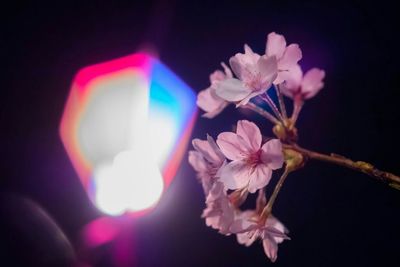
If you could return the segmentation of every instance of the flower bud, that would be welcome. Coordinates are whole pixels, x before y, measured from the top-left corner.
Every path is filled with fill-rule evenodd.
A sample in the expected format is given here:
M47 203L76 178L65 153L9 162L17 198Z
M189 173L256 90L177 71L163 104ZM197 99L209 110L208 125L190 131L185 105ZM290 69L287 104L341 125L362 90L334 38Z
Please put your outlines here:
M283 152L287 170L289 171L293 171L298 169L304 166L305 162L305 160L304 156L300 153L292 149L284 149Z

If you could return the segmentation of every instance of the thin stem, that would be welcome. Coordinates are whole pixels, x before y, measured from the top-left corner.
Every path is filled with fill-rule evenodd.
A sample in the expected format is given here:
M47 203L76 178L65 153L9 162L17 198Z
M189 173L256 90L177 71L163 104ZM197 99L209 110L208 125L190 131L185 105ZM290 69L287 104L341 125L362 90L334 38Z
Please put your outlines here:
M275 201L278 194L286 178L290 172L287 168L286 168L275 187L273 192L267 204L264 208L262 212L260 217L264 219L266 219L270 214Z
M254 103L249 102L245 105L240 107L249 109L257 113L265 118L274 124L280 124L280 123L273 115L261 108L254 104Z
M388 172L382 171L376 168L372 164L362 161L354 161L345 157L333 153L329 155L323 154L313 151L305 149L297 145L298 144L290 145L284 144L284 148L292 149L300 153L307 158L326 162L349 168L366 174L383 182L390 186L400 190L400 177L392 173Z
M263 100L268 104L278 119L283 123L284 122L284 118L283 120L282 116L277 107L273 101L268 95L269 94L265 93L258 96L262 97L260 98Z
M280 90L279 85L275 85L277 86L274 86L277 94L280 108L282 115L285 120L286 121L288 117L287 118L287 114L286 107L284 101L283 96Z
M297 120L301 110L304 104L304 101L296 99L295 99L294 103L294 107L293 112L291 118L291 120L293 124L294 126Z

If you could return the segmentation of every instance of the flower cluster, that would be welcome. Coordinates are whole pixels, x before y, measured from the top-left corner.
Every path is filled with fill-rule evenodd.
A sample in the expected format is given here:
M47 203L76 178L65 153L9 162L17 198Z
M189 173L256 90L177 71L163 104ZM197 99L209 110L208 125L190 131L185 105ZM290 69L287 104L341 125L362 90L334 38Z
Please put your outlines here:
M235 234L239 243L248 246L261 239L267 257L274 262L277 258L278 244L289 238L287 229L272 213L272 206L284 180L290 172L302 166L304 160L299 153L285 148L285 144L291 142L297 133L295 123L305 100L315 96L323 86L324 71L316 68L309 70L304 75L298 62L303 56L298 44L287 45L284 36L272 32L267 37L265 53L261 55L254 52L248 45L244 45L244 53L238 53L229 59L230 68L222 62L223 71L217 70L210 75L210 86L198 94L197 105L205 112L203 116L207 118L215 118L230 102L241 108L250 108L275 124L274 131L277 138L263 138L258 126L247 120L237 121L236 132L221 132L215 141L210 135L206 140L194 139L192 143L195 150L189 151L189 162L193 167L206 195L206 206L202 215L207 225L225 235ZM264 188L269 185L274 171L283 169L281 176L267 202ZM248 195L259 192L254 210L242 210L241 206L246 200ZM283 95L293 100L293 110L291 118L287 116ZM266 102L274 113L272 114L253 103L252 99L256 97ZM274 87L279 100L279 109L269 96L267 91Z

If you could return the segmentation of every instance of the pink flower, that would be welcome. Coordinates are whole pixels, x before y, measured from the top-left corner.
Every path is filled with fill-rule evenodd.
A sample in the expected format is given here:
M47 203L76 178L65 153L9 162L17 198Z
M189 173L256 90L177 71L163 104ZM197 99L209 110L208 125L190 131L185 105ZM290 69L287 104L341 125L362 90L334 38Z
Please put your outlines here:
M234 219L234 215L235 209L231 204L228 197L224 186L221 182L217 181L213 185L207 197L206 202L207 207L203 212L202 217L205 218L206 225L218 230L222 234L229 235L230 233L229 229Z
M207 89L200 91L197 97L197 104L200 108L206 112L206 113L201 116L208 118L213 118L221 112L229 103L225 100L221 98L216 94L215 89L219 82L229 79L233 77L231 70L223 63L221 63L222 67L224 68L224 72L217 70L213 72L210 76L210 81L211 85Z
M233 71L238 78L228 78L218 84L216 88L216 94L224 100L232 102L240 102L236 105L244 105L253 97L262 94L270 88L277 75L277 65L276 58L274 57L261 56L253 52L249 46L245 45L245 54L238 53L230 59L230 65Z
M248 246L252 245L257 239L261 239L263 244L264 251L267 257L273 262L277 260L278 244L283 242L284 240L291 239L286 235L288 231L284 225L277 219L273 216L269 215L264 225L260 225L257 221L257 216L254 211L245 211L238 215L237 215L235 220L230 227L230 231L237 234L237 239L238 243Z
M301 68L298 64L292 71L292 73L287 81L281 87L282 93L291 98L299 97L303 100L308 99L316 95L322 88L324 84L323 80L325 76L325 71L317 68L313 68L307 72L304 76Z
M290 73L295 66L296 66L298 61L302 58L302 53L298 45L299 44L291 44L288 46L286 46L286 41L283 35L277 34L275 32L271 32L267 37L266 50L266 55L269 57L275 56L277 60L278 75L274 81L274 84L280 84L290 76Z
M207 135L207 140L193 139L192 143L196 151L189 151L189 156L188 160L197 173L197 175L201 182L206 196L208 194L218 174L219 169L226 163L226 159L211 136Z
M220 169L220 180L224 183L227 188L233 190L247 187L248 192L253 193L258 189L265 187L269 183L273 170L281 168L284 162L281 142L277 139L270 140L261 146L262 138L259 128L253 123L246 120L242 120L237 122L237 129L236 134L231 132L224 132L218 135L217 143L224 155L232 161Z

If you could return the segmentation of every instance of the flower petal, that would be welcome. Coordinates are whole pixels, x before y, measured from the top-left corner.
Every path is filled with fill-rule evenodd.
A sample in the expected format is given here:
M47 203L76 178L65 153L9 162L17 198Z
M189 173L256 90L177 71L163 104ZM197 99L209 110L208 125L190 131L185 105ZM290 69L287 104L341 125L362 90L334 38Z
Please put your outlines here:
M286 235L289 231L276 217L271 214L271 215L268 216L265 226L268 227L272 227L277 230L277 231ZM274 238L277 243L279 243L283 242L284 239L289 239L287 236L283 238L279 238L275 237Z
M239 101L243 99L251 93L251 89L246 88L240 80L233 78L229 79L227 79L218 83L219 84L215 87L216 91L215 91L218 96L223 99L227 101L234 102Z
M264 251L267 257L273 262L275 262L277 258L278 245L277 244L270 236L266 236L263 240L263 245Z
M207 88L207 89L200 91L197 97L197 105L203 110L207 112L203 116L203 117L212 118L219 114L227 105L228 104L227 102L211 92L214 90L211 88Z
M196 172L205 172L207 169L207 164L204 159L201 153L197 151L191 150L193 151L189 151L188 161Z
M282 58L278 61L278 69L281 70L289 70L294 67L295 67L297 63L302 57L302 52L298 45L299 44L290 44L286 49L284 53Z
M207 140L193 139L195 140L192 140L193 147L202 154L205 159L212 164L217 166L222 164L223 160L221 160L220 155L218 155L214 149Z
M303 75L301 67L297 64L296 66L291 69L288 73L286 79L285 77L285 82L280 88L282 93L287 96L293 98L296 93L299 92L302 81Z
M221 173L220 180L224 184L226 188L234 190L237 189L243 188L248 185L249 179L249 170L245 162L240 160L236 160L229 163L221 169Z
M207 134L207 140L211 148L212 148L219 159L221 163L225 161L226 160L225 157L220 149L216 143L214 139L214 138Z
M278 68L277 61L275 56L268 57L266 56L261 56L257 63L258 70L260 74L262 80L261 81L261 88L263 88L266 90L270 88L273 82L276 78L278 74Z
M325 71L317 68L312 68L314 69L309 70L304 76L302 84L302 88L301 90L306 100L316 95L323 86L324 85L323 80L325 76Z
M272 175L272 171L268 166L261 164L255 167L253 171L250 175L249 180L248 190L250 193L254 193L259 189L263 188L264 187L268 184L270 180Z
M253 211L255 210L248 210L244 211L240 211L236 216L236 220L231 224L230 231L233 233L241 233L248 232L257 228L259 228L258 227L257 223L251 220L253 216L259 216Z
M225 73L220 70L217 70L215 71L211 74L210 75L209 79L211 83L212 84L216 82L218 82L224 80L226 78Z
M206 203L210 203L222 197L226 196L225 192L225 188L223 183L218 181L214 183L206 198Z
M283 56L286 46L286 41L283 35L277 34L274 32L270 32L272 33L268 34L266 46L266 55L269 56L276 56L277 59L279 59Z
M260 130L256 124L252 122L245 120L241 120L237 122L237 127L236 131L237 135L241 136L247 144L251 147L254 152L259 150L261 146L262 138L262 136Z
M233 75L231 69L223 62L221 62L221 66L223 67L226 77L227 78L233 78Z
M240 136L234 133L230 132L223 132L218 135L217 141L216 141L222 152L228 159L233 160L238 160L244 158L248 154L249 154L250 149L251 149L245 140Z
M273 170L279 169L283 166L284 160L282 149L282 143L277 139L273 139L268 141L261 147L262 152L261 154L261 158L262 162L266 164L267 166Z

